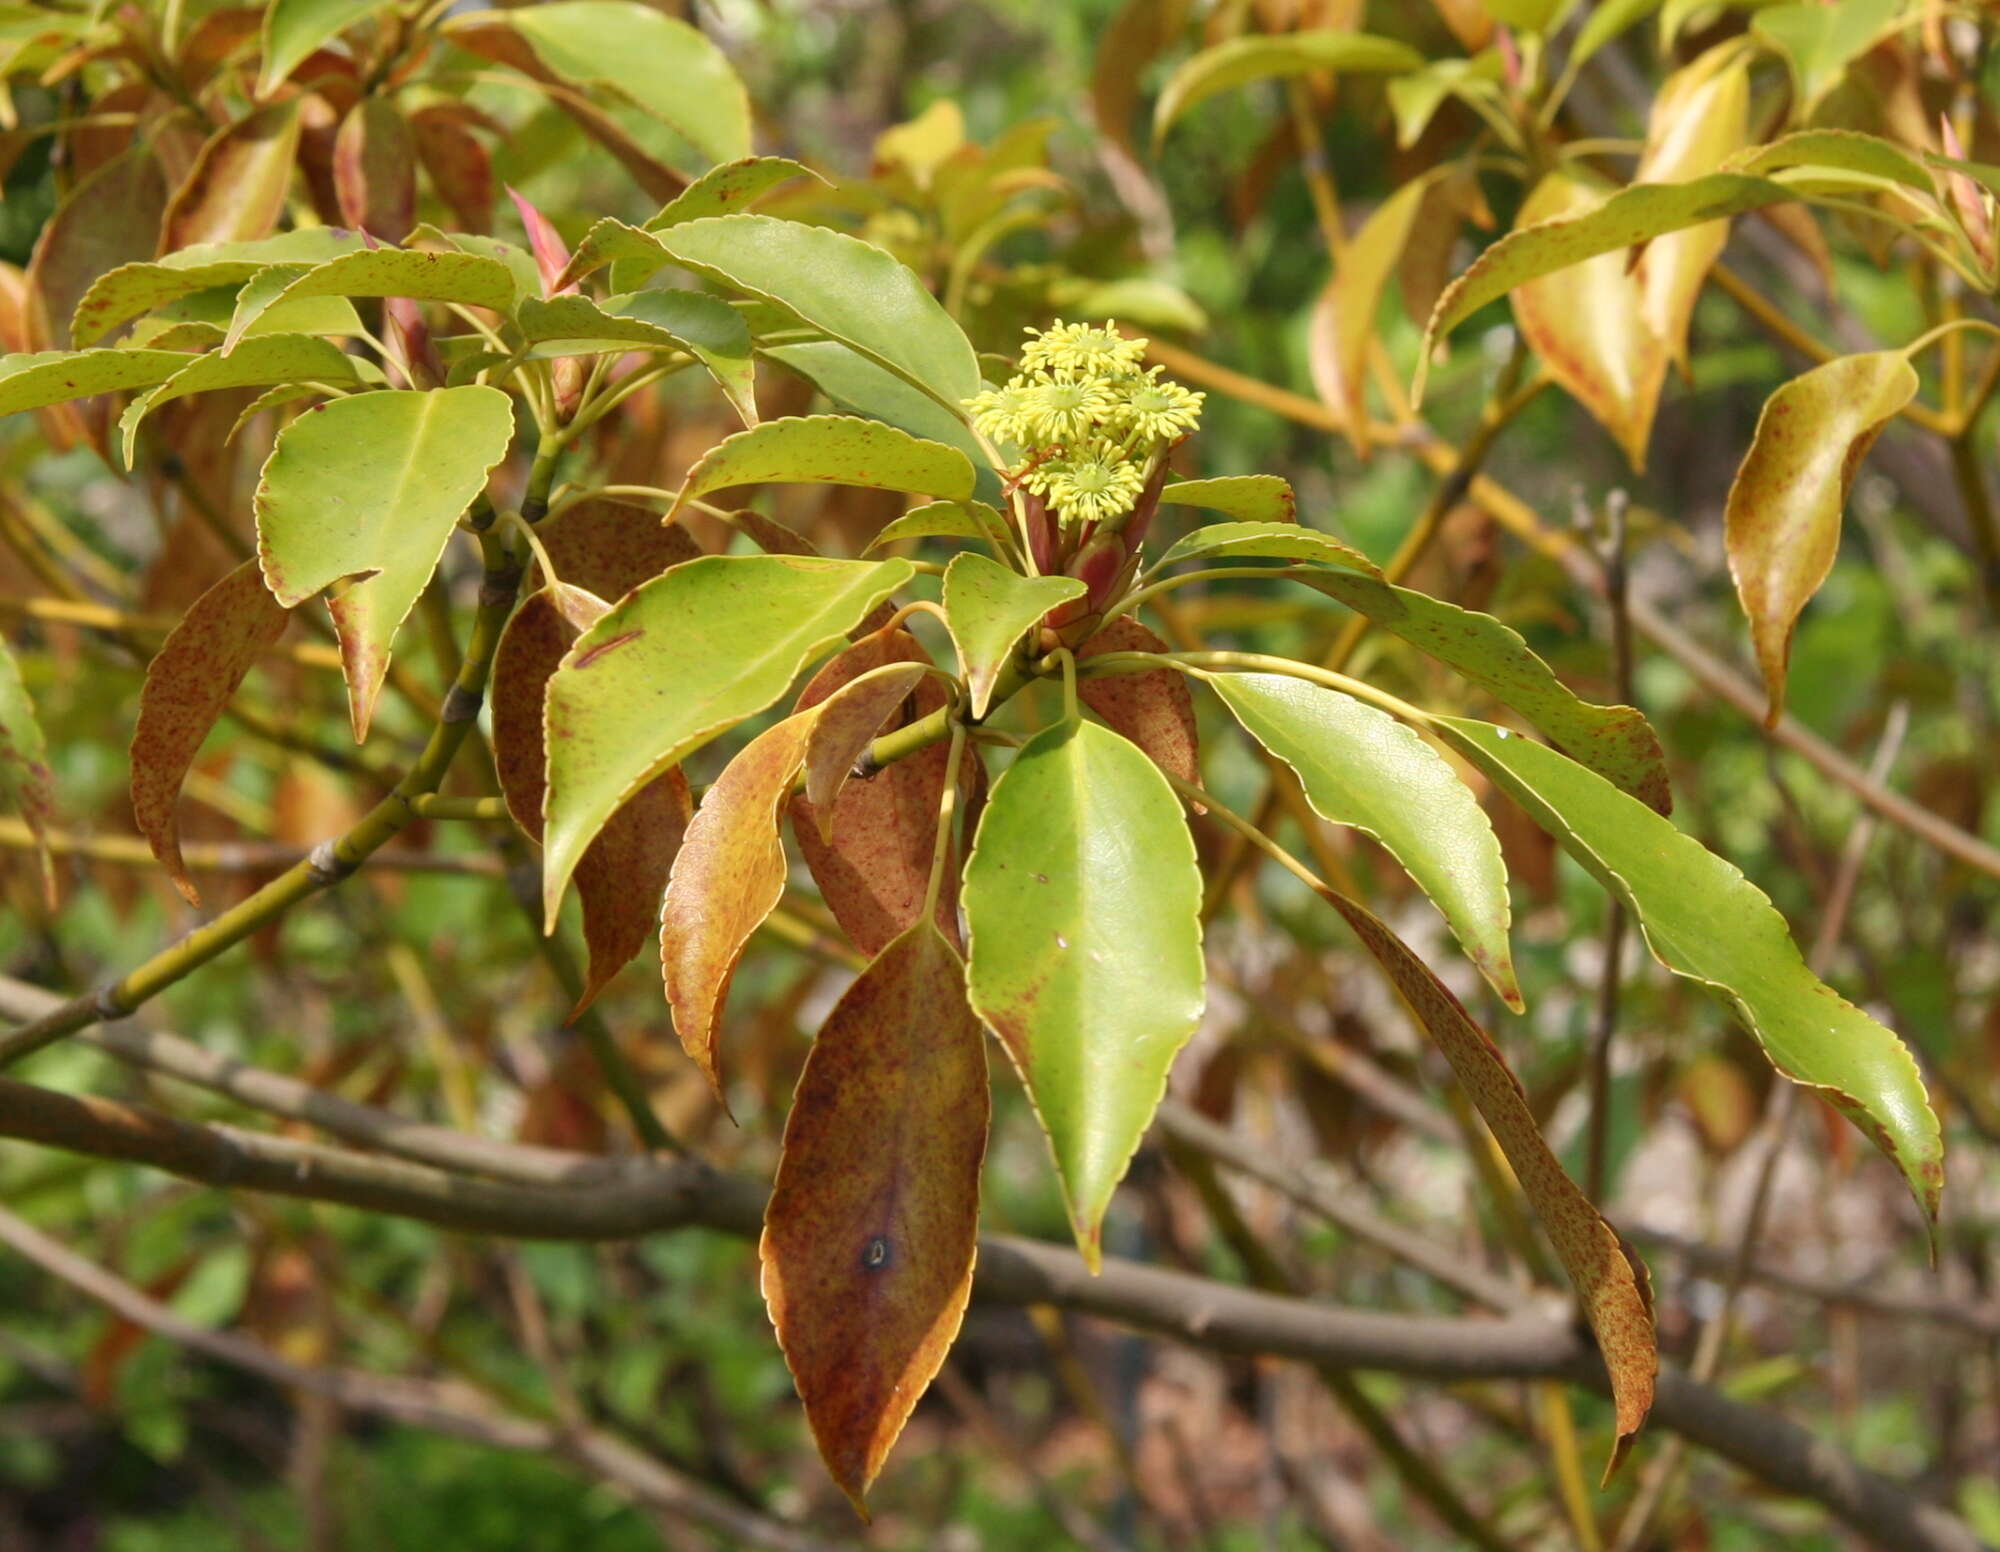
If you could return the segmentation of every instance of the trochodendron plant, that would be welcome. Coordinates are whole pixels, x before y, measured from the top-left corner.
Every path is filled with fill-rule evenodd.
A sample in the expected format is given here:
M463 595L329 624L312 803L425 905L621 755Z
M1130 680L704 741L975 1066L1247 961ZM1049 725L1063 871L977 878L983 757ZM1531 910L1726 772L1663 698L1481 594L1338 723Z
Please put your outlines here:
M183 777L252 665L298 613L325 601L358 741L402 670L395 649L449 545L478 547L479 600L420 753L357 824L117 981L0 1041L8 1060L139 1005L355 868L427 812L490 709L491 760L508 815L540 848L545 927L579 894L589 955L583 1005L657 933L674 1032L726 1104L730 978L786 888L785 825L863 965L820 1029L793 1100L761 1247L763 1292L828 1470L858 1505L954 1339L971 1290L993 1034L1040 1118L1078 1245L1094 1265L1107 1209L1204 1008L1203 876L1187 817L1201 813L1294 875L1339 914L1452 1066L1546 1228L1610 1371L1620 1454L1651 1406L1657 1354L1645 1271L1555 1159L1498 1048L1430 965L1369 909L1204 787L1193 697L1212 694L1252 742L1292 771L1316 815L1375 837L1429 897L1484 983L1518 1009L1501 847L1463 772L1502 790L1626 906L1662 965L1722 998L1786 1077L1822 1092L1883 1149L1933 1216L1943 1180L1939 1128L1904 1046L1809 972L1774 908L1741 874L1674 826L1660 745L1637 710L1581 702L1499 621L1399 585L1359 552L1301 522L1279 477L1177 478L1203 399L1148 362L1146 340L1090 321L1031 330L1016 363L983 359L927 280L882 246L769 210L813 175L751 151L741 88L706 43L643 8L581 1L449 21L444 40L538 79L609 83L619 99L707 106L671 126L716 165L639 226L599 220L571 253L525 203L526 246L413 221L413 158L368 152L413 132L384 89L432 39L390 6L355 69L316 7L271 7L258 58L262 105L192 149L157 252L103 268L44 326L71 343L0 362L0 413L34 412L133 467L155 416L185 397L248 387L281 423L255 490L256 552L192 604L149 666L132 747L132 804L144 837L191 902L174 816ZM1992 245L1960 167L1861 135L1804 129L1602 199L1559 162L1541 173L1523 220L1437 299L1431 338L1510 291L1551 371L1636 452L1649 419L1536 317L1537 286L1581 263L1595 288L1658 297L1661 362L1684 334L1691 295L1672 239L1759 206L1894 194L1908 235L1989 289ZM1915 391L1908 350L1821 367L1774 399L1732 501L1732 545L1775 698L1790 624L1816 580L1757 488L1834 518L1854 454ZM1225 578L1312 589L1454 671L1510 715L1506 724L1430 712L1322 662L1170 645L1172 593ZM692 369L745 424L695 458L675 491L617 483L594 465L591 433L659 381ZM1160 128L1223 86L1311 69L1418 70L1401 45L1352 33L1230 43L1181 67L1160 106ZM723 491L792 483L849 484L915 498L856 558L823 556L773 519L715 504ZM31 826L53 807L42 741L13 660L0 655L0 776ZM314 60L341 81L325 223L272 231L329 97L287 88ZM799 370L836 409L759 420L758 362ZM430 175L466 206L468 119L434 118ZM620 75L619 27L677 59L673 91ZM681 518L722 514L759 553L700 554ZM952 219L975 253L1006 200L973 182ZM659 164L603 111L584 123L647 182ZM1751 54L1728 44L1671 93L1724 89ZM125 197L160 172L152 154L95 170ZM1388 267L1360 265L1375 224L1350 248L1343 284L1381 289ZM1498 113L1475 69L1437 87ZM687 761L713 744L734 752L699 791ZM1163 508L1196 520L1171 544L1148 543ZM1358 401L1360 355L1339 348L1334 375ZM225 76L226 48L184 55ZM269 195L245 215L244 179Z

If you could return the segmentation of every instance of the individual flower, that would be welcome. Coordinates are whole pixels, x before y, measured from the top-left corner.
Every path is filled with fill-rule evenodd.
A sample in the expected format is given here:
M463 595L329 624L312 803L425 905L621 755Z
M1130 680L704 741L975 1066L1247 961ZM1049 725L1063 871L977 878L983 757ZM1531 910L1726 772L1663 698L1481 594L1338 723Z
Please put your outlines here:
M1019 377L1000 387L987 390L964 402L978 432L994 441L1019 444L1029 440L1029 413L1032 402L1032 387Z
M1025 371L1075 377L1108 377L1137 371L1143 358L1146 341L1126 339L1110 328L1082 323L1068 324L1058 320L1048 329L1038 333L1030 329L1030 340L1022 351L1021 364Z
M1102 522L1130 512L1145 484L1142 466L1125 457L1118 448L1100 438L1066 458L1037 471L1042 476L1038 489L1070 523Z
M1105 383L1093 380L1061 380L1036 383L1027 390L1026 428L1032 438L1043 444L1066 445L1088 439L1100 424L1113 414L1118 403Z
M1113 425L1143 442L1171 442L1196 428L1206 395L1160 377L1161 368L1156 367L1134 382L1124 394L1113 418Z

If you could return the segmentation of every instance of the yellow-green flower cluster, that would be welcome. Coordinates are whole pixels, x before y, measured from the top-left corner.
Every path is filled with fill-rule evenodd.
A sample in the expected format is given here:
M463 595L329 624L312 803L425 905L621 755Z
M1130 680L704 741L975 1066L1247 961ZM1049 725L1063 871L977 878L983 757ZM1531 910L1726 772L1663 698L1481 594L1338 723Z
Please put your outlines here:
M1127 339L1108 327L1058 321L1046 331L1031 330L1021 356L1021 372L1005 384L964 401L977 430L988 439L1020 450L1024 456L1022 481L1069 521L1100 522L1129 513L1144 487L1148 466L1156 453L1196 428L1204 397L1162 377L1160 368L1144 369L1145 339Z

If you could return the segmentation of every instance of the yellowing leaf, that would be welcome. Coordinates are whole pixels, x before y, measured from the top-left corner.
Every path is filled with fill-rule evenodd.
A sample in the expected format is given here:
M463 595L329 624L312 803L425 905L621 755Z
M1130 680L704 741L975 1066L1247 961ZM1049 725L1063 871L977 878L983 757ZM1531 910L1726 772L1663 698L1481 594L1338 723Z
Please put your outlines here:
M1147 757L1119 734L1080 720L1051 727L1024 744L997 783L983 815L965 875L965 910L970 929L969 983L974 1007L1009 1052L1049 1140L1076 1240L1093 1269L1102 1261L1102 1219L1165 1090L1168 1069L1200 1018L1206 997L1200 923L1201 881L1193 843L1172 787Z
M692 466L667 518L670 522L692 501L722 488L774 482L834 483L908 492L961 501L973 495L974 467L958 449L911 436L879 421L826 415L778 419L735 434L715 446Z
M53 784L44 737L14 656L4 642L0 642L0 792L26 823L37 844L45 899L53 910L56 901L54 872L45 837L53 809Z
M1296 523L1296 495L1288 481L1273 475L1242 475L1178 481L1170 480L1161 487L1159 499L1162 504L1190 506L1217 511L1242 522Z
M221 128L206 142L186 179L173 196L163 217L158 251L165 255L198 244L230 242L263 237L278 223L289 190L300 131L297 99L266 106Z
M1623 252L1609 251L1539 278L1524 280L1513 288L1513 311L1523 335L1551 375L1612 434L1637 472L1643 470L1653 421L1668 362L1666 345L1648 321L1641 282L1628 268ZM1522 206L1519 220L1522 230L1598 208L1604 193L1570 173L1558 170L1545 176ZM1449 307L1449 291L1439 310Z
M1806 603L1827 577L1838 549L1842 510L1856 470L1881 430L1915 395L1919 380L1904 353L1890 351L1836 358L1783 385L1766 403L1750 447L1730 489L1725 516L1726 543L1731 567L1769 694L1768 722L1774 726L1782 712L1792 631Z
M782 899L787 867L778 824L779 811L802 765L814 718L811 712L790 716L757 736L732 759L703 798L674 861L661 910L660 939L666 993L677 1035L726 1108L717 1048L718 1025L732 976L750 937Z
M1286 34L1241 36L1204 50L1182 63L1166 80L1155 105L1153 135L1157 146L1176 120L1201 101L1220 92L1265 79L1296 76L1322 71L1392 75L1423 67L1423 57L1406 44L1387 38L1336 29L1314 29Z
M175 808L181 785L202 744L246 674L283 633L290 614L272 596L254 559L236 568L202 595L162 644L146 672L130 754L132 807L138 828L188 903L199 906L200 896L182 861Z
M845 992L814 1040L794 1098L760 1247L763 1295L823 1459L835 1481L864 1513L863 1497L957 1335L968 1300L977 1245L979 1183L990 1110L983 1034L966 1001L964 966L931 924L921 922L891 942Z
M1356 451L1365 457L1369 449L1368 420L1364 396L1367 356L1383 294L1395 270L1426 193L1436 179L1424 176L1405 183L1371 213L1341 255L1313 313L1310 341L1312 374L1321 396L1342 418Z

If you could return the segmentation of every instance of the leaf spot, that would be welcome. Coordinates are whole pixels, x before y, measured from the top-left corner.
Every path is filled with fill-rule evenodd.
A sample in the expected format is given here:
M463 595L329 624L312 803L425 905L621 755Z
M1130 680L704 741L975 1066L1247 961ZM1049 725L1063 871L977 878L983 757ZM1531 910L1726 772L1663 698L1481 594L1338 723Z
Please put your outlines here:
M864 1270L871 1271L880 1271L888 1265L891 1257L890 1240L886 1236L878 1235L870 1238L862 1252L861 1263Z

